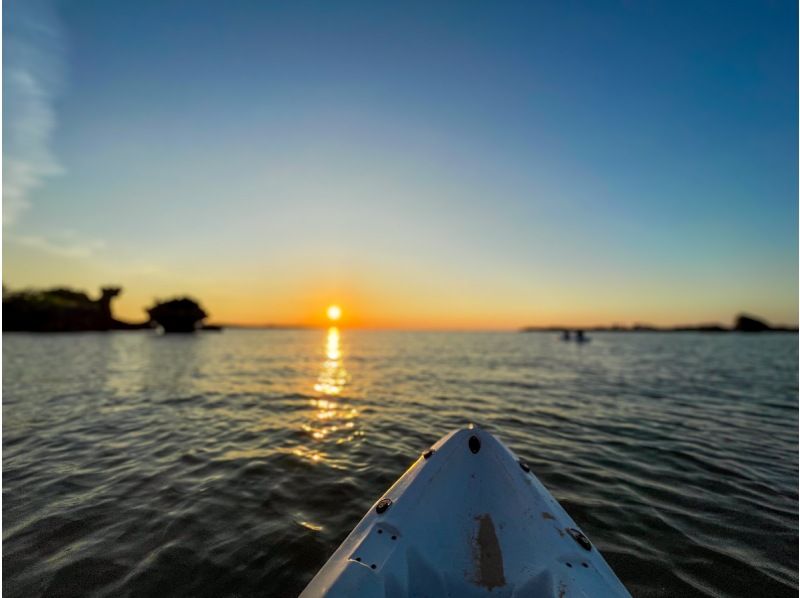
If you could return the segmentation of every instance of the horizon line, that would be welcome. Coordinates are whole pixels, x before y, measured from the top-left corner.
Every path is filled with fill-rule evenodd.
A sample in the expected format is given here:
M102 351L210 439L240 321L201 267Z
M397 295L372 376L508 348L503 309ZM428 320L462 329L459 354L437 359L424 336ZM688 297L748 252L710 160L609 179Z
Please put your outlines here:
M208 325L231 329L262 330L326 330L333 328L356 331L397 332L491 332L534 333L538 332L551 333L581 330L585 332L737 332L734 326L726 326L718 323L688 324L661 326L637 324L625 326L621 325L565 326L529 326L507 327L437 327L411 326L407 327L389 326L348 326L337 323L322 324L240 324L211 321ZM798 325L772 324L767 331L798 332Z

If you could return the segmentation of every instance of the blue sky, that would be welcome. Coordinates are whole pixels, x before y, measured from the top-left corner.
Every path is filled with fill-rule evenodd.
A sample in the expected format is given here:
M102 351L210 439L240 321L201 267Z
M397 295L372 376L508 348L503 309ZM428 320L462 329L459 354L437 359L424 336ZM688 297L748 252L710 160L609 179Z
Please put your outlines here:
M797 322L797 3L788 2L421 3L119 2L66 1L55 4L12 0L4 4L6 103L4 113L4 282L12 286L70 284L90 288L112 281L127 288L119 303L123 314L135 318L153 297L187 292L200 297L215 318L227 321L308 321L324 302L341 301L359 326L512 327L528 323L572 323L729 321L741 309L787 323ZM16 154L34 175L27 186L7 166ZM26 92L8 71L28 73L41 93ZM16 114L30 114L31 124L13 129Z

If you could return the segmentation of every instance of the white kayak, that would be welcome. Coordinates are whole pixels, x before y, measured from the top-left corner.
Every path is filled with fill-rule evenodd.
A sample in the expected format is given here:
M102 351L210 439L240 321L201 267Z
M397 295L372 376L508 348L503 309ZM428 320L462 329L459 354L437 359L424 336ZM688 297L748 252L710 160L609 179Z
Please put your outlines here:
M301 597L398 597L402 596L499 597L630 597L628 593L596 548L524 463L493 435L478 427L451 432L422 455L373 506L303 591Z

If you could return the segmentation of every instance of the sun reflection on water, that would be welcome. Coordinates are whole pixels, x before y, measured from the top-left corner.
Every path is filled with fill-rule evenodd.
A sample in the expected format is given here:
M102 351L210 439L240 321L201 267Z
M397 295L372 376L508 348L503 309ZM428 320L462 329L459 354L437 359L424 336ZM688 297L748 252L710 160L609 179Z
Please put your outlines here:
M342 355L339 331L337 327L329 327L326 338L325 351L326 359L323 364L323 367L317 382L314 387L314 390L326 396L336 396L340 394L347 382L347 374L342 362Z
M316 441L336 439L337 444L351 441L360 434L356 429L355 420L359 415L358 410L344 400L342 394L349 381L349 376L343 364L343 354L340 331L334 325L327 330L324 348L325 358L314 389L318 396L310 400L312 410L311 421L303 425L303 429Z

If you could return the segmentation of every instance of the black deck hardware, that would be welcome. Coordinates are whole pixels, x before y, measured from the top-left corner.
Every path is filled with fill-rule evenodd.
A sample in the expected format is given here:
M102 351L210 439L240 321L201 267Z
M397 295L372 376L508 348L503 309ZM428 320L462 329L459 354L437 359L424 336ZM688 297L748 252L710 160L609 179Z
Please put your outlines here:
M476 454L480 451L481 445L480 439L476 435L471 435L468 441L469 448L472 453Z
M383 498L377 504L375 508L377 513L379 514L383 513L390 507L392 503L391 499Z
M565 531L583 548L588 551L591 550L591 543L587 537L580 530L573 528L567 528Z

